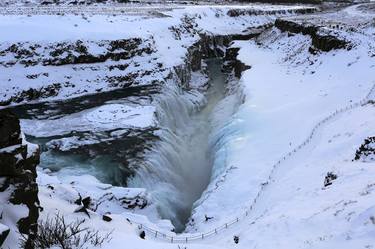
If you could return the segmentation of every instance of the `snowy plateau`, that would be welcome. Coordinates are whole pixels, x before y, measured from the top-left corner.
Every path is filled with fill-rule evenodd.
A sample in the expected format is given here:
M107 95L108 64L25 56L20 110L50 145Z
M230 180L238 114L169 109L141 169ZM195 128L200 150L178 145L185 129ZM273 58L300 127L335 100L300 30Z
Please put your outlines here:
M280 249L314 248L375 249L375 2L325 2L318 4L277 4L236 2L138 1L131 3L127 1L5 0L0 2L0 249L32 248L189 249L239 248Z

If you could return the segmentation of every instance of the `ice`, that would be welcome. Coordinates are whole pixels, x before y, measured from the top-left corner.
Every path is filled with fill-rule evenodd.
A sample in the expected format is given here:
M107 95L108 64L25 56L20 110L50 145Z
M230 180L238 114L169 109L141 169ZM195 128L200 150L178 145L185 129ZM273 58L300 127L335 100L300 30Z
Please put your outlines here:
M139 127L141 128L153 126L155 123L154 115L155 109L153 106L131 106L120 104L107 104L99 107L68 115L58 119L48 120L21 120L21 125L23 130L26 134L38 137L42 137L67 134L73 131L85 131L89 130L94 131L99 131L112 130L117 128L134 127Z

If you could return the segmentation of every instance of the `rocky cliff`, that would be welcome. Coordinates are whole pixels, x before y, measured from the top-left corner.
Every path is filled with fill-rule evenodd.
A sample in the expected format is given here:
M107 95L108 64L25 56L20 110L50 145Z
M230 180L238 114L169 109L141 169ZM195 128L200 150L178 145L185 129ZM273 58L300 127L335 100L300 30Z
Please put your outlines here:
M19 236L18 232L26 236L27 240L25 248L33 248L32 243L33 237L37 230L37 223L39 212L38 187L36 183L36 167L39 162L39 147L26 141L20 129L19 119L12 112L5 110L0 110L0 196L2 205L0 207L0 246L8 240L17 240Z
M297 34L297 33L310 36L312 40L312 46L309 51L313 53L317 50L319 50L327 52L336 49L345 49L345 48L349 50L351 47L348 41L336 36L331 34L327 34L321 31L320 27L311 24L307 24L299 23L292 21L280 19L275 20L275 26L279 29L284 32L288 32L293 34Z

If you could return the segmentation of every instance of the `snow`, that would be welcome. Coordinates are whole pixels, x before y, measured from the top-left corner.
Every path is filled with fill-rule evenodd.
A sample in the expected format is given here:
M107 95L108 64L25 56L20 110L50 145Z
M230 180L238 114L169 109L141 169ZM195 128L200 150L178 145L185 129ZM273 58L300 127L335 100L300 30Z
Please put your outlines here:
M11 153L20 148L22 146L20 145L15 145L11 146L0 149L0 153Z
M106 15L108 14L96 15L91 14L83 15L74 15L70 14L60 15L0 15L0 35L2 41L12 42L19 41L56 41L85 39L94 40L108 40L138 37L144 38L150 35L154 35L162 38L166 36L167 32L159 32L170 26L179 24L179 18L185 15L200 16L205 18L198 21L201 28L206 29L210 32L226 32L233 33L235 28L245 23L249 22L260 25L265 22L263 21L273 19L266 16L253 17L249 21L247 17L231 18L225 14L231 9L258 10L291 10L300 9L300 6L284 6L280 5L276 6L265 5L245 6L222 6L191 6L187 8L166 9L159 11L167 16L160 18L153 17L147 18L141 16L117 15ZM19 32L11 32L14 30L19 30ZM226 25L230 22L231 26ZM69 9L65 10L69 13ZM126 25L126 29L122 28Z
M10 195L14 191L14 187L10 186L4 191L0 193L0 203L1 203L0 207L1 221L0 228L4 225L10 229L10 232L3 246L10 245L16 247L19 243L19 237L17 233L18 230L17 223L20 219L28 216L28 210L27 206L23 204L21 205L14 205L9 202Z
M367 104L336 115L317 129L310 143L272 170L274 164L306 139L316 124L337 110L362 100L375 84L373 74L375 63L371 53L375 42L368 37L374 29L366 25L361 32L339 32L356 45L351 51L340 50L312 55L307 51L312 41L310 37L297 34L290 36L272 28L262 34L257 41L236 41L231 46L240 48L238 59L252 67L243 73L238 83L216 107L217 115L212 118L216 131L211 141L215 150L215 160L210 184L200 199L195 203L191 221L181 239L193 232L198 235L222 225L242 214L257 196L257 201L247 217L215 236L186 245L180 244L179 248L280 248L372 248L374 244L375 205L373 201L375 193L375 173L374 162L353 161L355 152L366 137L373 136L375 125L375 110L373 104ZM168 68L182 63L187 47L196 41L197 37L187 35L177 42L168 30L169 25L179 25L181 16L186 13L196 18L198 29L217 34L234 33L247 25L254 27L274 21L274 16L223 18L230 7L214 8L194 7L166 12L173 17L156 19L152 18L90 16L91 24L79 24L76 31L70 27L81 17L73 16L1 16L0 33L22 26L22 22L27 22L29 28L35 28L42 23L47 27L29 37L28 33L8 36L9 41L22 40L46 41L49 32L48 41L83 38L88 39L113 39L137 36L149 38L151 33L157 49L156 55ZM125 211L119 199L141 196L149 200L148 189L116 187L99 182L95 177L88 175L58 177L50 172L38 168L38 180L41 204L46 210L40 214L42 219L59 211L70 221L83 216L73 212L78 206L73 201L78 198L78 193L100 201L103 196L112 196L95 212L90 212L91 219L86 219L85 225L99 229L101 233L113 231L111 241L102 248L123 248L125 244L135 248L176 248L177 245L162 242L153 238L153 233L146 233L146 240L140 239L138 235L143 228L136 223L175 237L171 223L157 216L154 203L143 210ZM166 122L177 117L176 112L162 113L154 101L151 105L134 105L111 103L56 119L42 120L22 120L21 125L26 134L43 137L89 130L104 131L127 127L148 127L156 125L154 113L163 114ZM343 15L347 23L349 19L345 13L352 14L354 26L357 21L364 22L360 12L349 9L325 16L329 22ZM177 105L195 102L194 109L204 101L202 95L193 90L178 102L171 102ZM329 171L339 176L330 186L324 187L324 178ZM204 86L205 80L198 75L193 75L195 90ZM77 137L62 140L62 148L75 146ZM100 215L111 212L112 222L103 222ZM165 93L167 97L174 99L175 91ZM239 236L239 245L233 242L233 235ZM187 106L180 115L185 115L191 107ZM204 215L214 218L206 222ZM174 122L186 122L181 117ZM224 117L228 120L224 123L218 122ZM272 172L272 182L267 179ZM99 29L93 29L95 22ZM52 30L53 25L60 28Z
M85 131L89 130L94 131L99 131L112 130L117 128L136 127L144 128L155 125L154 116L155 107L151 106L131 106L119 104L108 104L99 107L68 115L58 119L46 120L21 120L21 125L23 130L26 134L40 137L69 134L72 131Z
M363 99L374 85L373 73L374 61L368 54L367 39L351 51L339 50L314 56L308 53L308 48L311 43L310 37L300 35L288 36L274 29L264 33L256 42L235 42L232 47L241 47L238 58L252 68L243 73L240 82L244 86L245 102L223 127L222 135L226 139L220 143L216 157L224 158L214 166L212 181L206 192L196 204L192 216L195 221L190 224L188 231L209 231L241 215L262 191L248 218L230 231L232 236L237 234L245 240L237 246L249 248L299 248L310 247L317 248L365 246L373 245L371 229L371 210L375 207L368 196L362 198L359 193L371 185L374 172L370 165L353 162L355 151L367 136L371 136L374 128L374 111L370 104L341 115L319 129L310 145L278 166L272 182L268 182L268 177L272 171L272 165L286 154L302 143L316 124L336 110L350 105ZM329 171L338 172L339 177L328 190L323 188L324 177ZM215 237L206 243L233 244L233 239L225 232L226 236ZM359 40L362 35L347 36L349 40ZM208 222L204 221L204 214L214 218ZM335 212L344 214L334 216ZM362 222L351 222L358 219Z
M245 240L239 243L252 247L273 248L277 246L281 248L297 248L301 247L326 248L339 246L343 248L364 247L373 245L373 230L372 219L374 207L372 192L373 180L374 170L371 165L353 161L355 145L361 143L365 137L372 133L374 126L374 111L372 106L366 106L346 113L324 127L317 135L312 144L284 164L276 173L275 179L262 195L250 219L237 226L231 232L238 235ZM339 176L330 187L323 188L324 175L331 170ZM251 225L250 221L264 212L264 216ZM224 239L217 243L230 243Z
M59 16L53 15L37 15L29 16L19 15L21 16L13 15L9 16L1 15L0 22L2 41L12 42L17 41L56 41L85 39L96 40L100 40L104 39L109 40L138 37L139 35L148 36L148 33L157 33L157 28L165 26L165 22L177 21L174 19L137 19L125 16L115 16L99 15L89 16L87 21L82 16L70 15ZM21 32L12 32L12 30L18 30ZM126 25L126 29L122 28ZM145 31L142 27L146 27ZM33 32L28 31L33 30Z
M10 229L6 226L2 224L0 224L0 234L8 230Z
M37 13L33 15L18 14L12 15L0 15L0 35L1 39L0 48L5 49L17 42L26 47L35 44L43 47L35 50L44 58L50 58L50 50L41 48L57 42L82 40L95 55L100 55L103 51L96 43L103 40L111 40L133 38L142 38L146 46L150 42L156 50L151 54L138 56L128 61L122 60L131 65L124 71L130 74L134 72L154 69L154 75L136 78L134 85L147 85L154 79L160 79L168 76L155 70L157 63L161 63L164 68L170 68L184 63L188 47L198 41L200 35L188 33L185 27L184 18L191 18L196 31L222 35L240 33L246 28L253 28L270 23L277 17L264 15L231 17L226 14L233 6L195 6L171 9L166 8L158 11L163 16L131 16L124 14L117 15L99 14L73 15L69 9L65 10L64 15L50 15ZM61 86L56 95L42 97L46 100L53 100L71 98L101 91L109 91L122 86L112 86L106 82L107 76L125 75L118 71L110 72L102 65L90 67L65 65L60 67L35 65L26 67L18 63L9 67L0 67L0 79L2 83L0 94L0 99L4 101L22 92L31 89L42 89L57 83ZM235 5L235 9L270 9L294 10L302 7L290 6L249 5L241 7ZM13 53L7 52L0 57L1 62L17 62ZM176 39L170 27L181 27L182 39ZM26 77L35 74L40 76L32 80ZM112 64L109 60L103 65L108 66ZM142 65L138 70L135 64ZM11 32L16 29L20 32Z
M93 215L98 216L106 214L115 215L126 215L126 205L124 205L124 201L131 200L138 198L150 199L145 189L139 188L134 188L116 187L109 184L100 183L94 176L88 175L84 175L76 176L72 175L60 176L59 177L38 167L38 183L40 192L39 197L41 201L47 209L55 210L57 206L54 202L62 202L67 209L67 213L63 210L58 209L62 214L67 215L77 208L79 206L74 202L81 196L83 198L90 197L95 208L95 213L91 212ZM156 223L167 223L166 229L170 229L171 226L169 221L163 221L157 216L155 216L156 212L152 203L149 203L149 207L145 209L134 208L138 214L142 214L143 217L148 217ZM52 211L47 211L45 215L50 215Z

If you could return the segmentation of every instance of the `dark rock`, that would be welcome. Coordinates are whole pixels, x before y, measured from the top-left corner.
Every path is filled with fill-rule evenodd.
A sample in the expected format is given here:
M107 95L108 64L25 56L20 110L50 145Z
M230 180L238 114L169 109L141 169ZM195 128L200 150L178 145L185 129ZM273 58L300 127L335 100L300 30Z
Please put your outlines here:
M261 30L258 31L260 32L247 32L240 34L235 34L231 36L231 39L234 40L241 40L246 41L256 38L261 32Z
M277 15L284 14L284 15L288 13L291 14L305 14L312 13L316 11L316 9L312 8L300 8L302 9L290 10L266 10L246 9L232 9L227 12L227 15L231 17L235 17L243 15L255 15L253 16L262 15ZM309 3L315 3L320 2L317 0L310 0ZM285 0L281 1L277 1L280 3L281 2L288 3L286 2L291 2L291 0ZM260 1L258 0L258 2L268 2L266 1Z
M309 50L308 50L310 54L316 55L318 52L318 50L317 49L313 47L309 47Z
M24 101L28 101L35 100L41 98L45 98L53 96L56 96L62 87L60 83L55 83L53 84L44 86L40 88L29 88L28 90L22 91L15 95L10 98L8 102L12 102L19 103ZM5 103L0 103L0 105L7 105L7 102L3 102Z
M127 209L133 209L137 208L142 209L146 207L148 203L147 199L143 196L135 196L135 197L131 199L127 198L121 198L119 199L124 207Z
M191 66L191 70L193 71L197 71L201 69L201 65L202 57L200 50L199 43L195 44L188 49L188 61L190 62Z
M80 194L78 192L79 198L73 202L76 204L79 205L83 204L82 203L82 198Z
M0 248L1 246L4 242L8 235L10 231L10 230L7 226L0 224Z
M316 36L312 36L312 44L314 47L326 52L336 49L343 49L347 47L348 44L349 43L336 37L331 35L314 35Z
M233 47L226 49L226 53L224 59L223 69L227 72L234 70L234 75L238 78L240 78L243 71L244 71L251 68L251 66L245 64L241 61L237 59L239 48Z
M251 66L249 66L238 60L237 60L234 68L234 72L236 77L239 78L241 77L243 71L247 70L251 68Z
M89 207L91 203L91 197L86 197L82 199L82 203L85 208L89 208Z
M312 44L314 48L327 52L335 49L339 49L350 48L349 42L346 41L332 35L325 35L319 33L319 27L313 25L301 24L291 21L280 19L275 20L275 26L283 32L298 33L305 35L309 35L312 39ZM308 49L313 54L317 52L313 49Z
M21 42L13 44L0 51L0 55L4 56L8 55L12 59L0 61L0 65L7 67L17 64L24 65L25 67L38 65L49 66L59 66L71 64L87 64L102 63L108 60L116 61L125 60L135 57L153 53L154 51L152 40L145 40L136 38L130 39L111 40L95 41L83 41L79 40L75 42L60 42L50 43L42 47L40 45L28 42ZM49 82L49 84L42 87L34 87L27 89L22 89L9 96L0 102L2 106L8 105L13 102L17 103L40 99L58 95L62 88L70 87L74 88L74 84L68 81L62 82ZM114 79L114 83L108 80L109 86L128 86L134 83L134 79L133 75L128 75L129 80L122 78ZM100 52L96 53L92 52L88 48L94 43L104 49ZM48 77L48 74L34 74L26 75L28 81L38 78L42 75ZM108 66L110 71L116 68L120 70L124 70L129 66L125 64L117 66ZM90 70L96 70L92 66Z
M97 63L104 62L109 59L116 61L127 59L143 53L151 54L154 50L150 47L139 48L143 40L138 38L134 38L132 39L125 39L109 41L103 41L102 47L108 45L107 51L102 54L90 54L85 43L81 41L77 41L76 43L71 43L67 42L55 44L50 54L53 58L44 59L42 63L44 65L51 65L58 66L70 64L78 64ZM65 57L61 57L64 53L67 54Z
M104 221L108 222L112 221L112 218L111 217L107 215L103 215L102 218Z
M326 187L330 185L332 185L332 181L336 179L337 179L337 175L331 172L328 172L326 176L325 177L324 183L324 187Z
M19 155L23 158L25 158L27 151L27 147L26 145L18 144L19 145L14 145L11 147L5 148L7 149L1 152L0 153L0 159L1 157L0 166L0 176L11 176L15 177L21 175L24 169L21 167L17 167L24 163L23 162L18 160L18 155Z
M78 208L74 210L74 213L82 213L86 214L90 219L90 215L87 208L84 206L79 206Z
M374 137L369 137L364 140L363 144L356 150L354 160L361 160L365 162L375 160L375 137L373 136Z
M21 218L16 222L20 233L26 235L27 239L26 243L26 248L33 248L32 241L37 231L37 222L39 215L39 210L38 187L36 181L36 167L39 162L39 156L40 152L38 147L35 147L26 143L23 143L18 119L14 114L7 110L1 110L0 113L1 148L0 155L0 177L5 177L5 181L1 187L0 191L6 191L9 187L12 191L9 200L10 203L16 205L23 205L27 207L29 211L27 216ZM2 215L13 215L11 209L9 214L5 213Z
M206 35L206 34L200 36L200 50L202 58L205 59L215 58L224 56L226 47L228 47L230 43L234 39L229 35Z
M2 148L14 145L20 144L21 142L19 121L15 114L7 110L1 110L0 113L0 148Z
M145 231L142 230L139 235L141 239L145 239L146 233L145 235Z
M177 77L176 81L177 79L178 81L180 86L184 88L189 88L189 84L191 79L191 69L190 64L186 63L188 64L183 64L174 67L175 74Z

